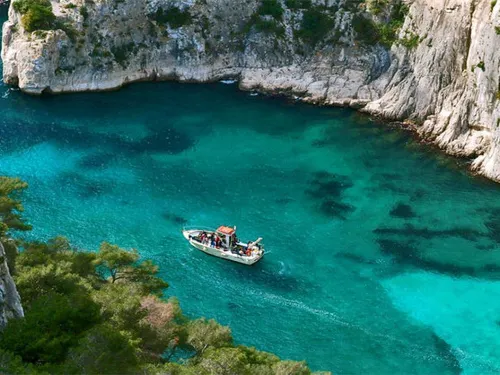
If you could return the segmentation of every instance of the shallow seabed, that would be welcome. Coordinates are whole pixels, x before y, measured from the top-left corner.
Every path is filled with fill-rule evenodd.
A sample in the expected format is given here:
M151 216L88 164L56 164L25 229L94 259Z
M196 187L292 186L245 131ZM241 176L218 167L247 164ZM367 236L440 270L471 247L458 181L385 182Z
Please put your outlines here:
M185 312L194 317L204 315L231 326L237 342L274 352L284 358L306 359L313 369L330 370L338 374L447 373L487 374L500 372L500 186L470 175L453 159L436 153L412 140L409 134L369 120L349 110L321 108L239 92L232 85L136 84L117 92L32 98L0 85L2 109L0 116L0 174L20 177L30 183L25 199L26 216L35 228L27 237L44 240L59 234L69 237L79 248L94 249L104 240L139 249L142 256L159 263L163 277L171 284L167 294L178 296ZM237 225L244 241L262 236L269 252L257 266L248 267L213 258L189 247L179 232L183 225L216 226L220 224Z

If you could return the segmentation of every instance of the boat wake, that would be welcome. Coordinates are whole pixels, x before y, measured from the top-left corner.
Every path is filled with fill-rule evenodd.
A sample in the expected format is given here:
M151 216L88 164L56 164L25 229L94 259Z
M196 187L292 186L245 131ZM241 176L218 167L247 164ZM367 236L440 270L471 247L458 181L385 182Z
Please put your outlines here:
M370 337L386 341L389 340L393 342L400 348L406 347L413 358L418 358L425 361L435 363L444 362L447 360L440 356L431 352L432 348L424 345L415 344L394 336L381 333L365 328L360 325L346 319L336 312L329 311L312 307L300 301L286 298L275 294L263 292L251 291L250 294L254 294L257 300L264 300L282 306L290 307L296 309L315 315L337 325L358 331ZM491 360L466 351L459 347L453 349L453 353L460 361L473 362L478 365L489 371L493 370L497 372L500 370Z

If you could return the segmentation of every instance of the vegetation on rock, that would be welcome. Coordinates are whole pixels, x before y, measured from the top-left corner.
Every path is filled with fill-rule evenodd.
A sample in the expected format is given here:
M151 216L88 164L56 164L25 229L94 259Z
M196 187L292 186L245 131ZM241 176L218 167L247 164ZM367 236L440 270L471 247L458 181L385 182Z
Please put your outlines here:
M304 362L282 361L275 355L244 346L234 344L230 329L205 318L191 320L184 316L176 299L161 300L162 292L169 285L157 276L158 268L150 261L141 261L137 251L123 249L108 243L103 243L97 252L85 252L74 249L64 237L58 237L46 242L17 242L22 250L13 260L15 264L13 273L25 310L25 318L10 321L0 336L0 373L5 374L211 374L311 374ZM0 222L5 234L15 229L26 230L30 228L19 215L23 208L18 196L27 185L18 179L0 178Z
M23 27L29 32L37 30L47 30L54 29L56 18L52 11L52 7L49 0L16 0L13 4L13 8L22 15L21 19Z
M257 11L257 15L264 16L268 15L279 21L282 19L283 12L284 12L282 7L280 3L276 0L263 0L259 7Z
M356 33L358 40L363 43L372 44L379 43L389 48L397 40L399 31L403 25L406 16L409 10L408 6L400 0L373 0L368 3L368 13L358 13L354 15L352 23L353 28ZM376 15L375 21L371 15Z
M299 29L296 33L297 36L312 45L316 45L320 41L329 33L333 30L335 23L333 18L323 10L317 7L313 7L306 10L303 14L300 31Z
M182 10L176 7L171 7L165 10L162 8L158 8L156 12L149 17L154 20L158 23L162 25L168 25L174 29L191 24L192 20L190 13L186 10Z

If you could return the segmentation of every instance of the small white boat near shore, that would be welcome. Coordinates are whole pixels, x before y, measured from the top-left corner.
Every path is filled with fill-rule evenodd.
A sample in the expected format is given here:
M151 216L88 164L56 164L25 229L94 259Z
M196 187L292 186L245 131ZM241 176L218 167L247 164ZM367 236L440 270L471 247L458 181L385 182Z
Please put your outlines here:
M217 230L201 228L183 228L182 232L184 237L193 247L210 255L236 262L248 265L252 265L259 261L264 256L264 250L263 246L260 242L262 238L245 243L239 241L236 235L236 227L220 226Z

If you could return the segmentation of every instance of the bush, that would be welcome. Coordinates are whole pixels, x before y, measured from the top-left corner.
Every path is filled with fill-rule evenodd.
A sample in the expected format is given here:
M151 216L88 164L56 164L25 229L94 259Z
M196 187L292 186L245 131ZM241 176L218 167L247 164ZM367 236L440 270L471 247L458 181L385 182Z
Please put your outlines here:
M13 9L22 14L21 21L23 26L28 32L32 32L36 30L49 30L54 29L56 18L52 11L52 7L50 1L46 0L18 0L13 3Z
M380 39L380 33L375 24L372 20L361 15L356 15L353 17L352 26L354 31L356 32L358 40L367 44L373 44L377 43ZM384 34L391 35L391 29L384 29Z
M409 49L412 49L417 47L420 42L420 40L419 36L414 33L410 33L406 35L405 36L405 37L398 41L399 43Z
M87 20L89 15L88 10L86 6L82 6L80 9L80 13L82 16L84 21L86 21Z
M358 14L353 17L353 28L357 35L359 41L368 44L374 44L378 42L387 47L390 47L397 39L397 34L403 25L405 18L408 13L409 9L407 5L400 1L393 4L389 2L380 0L374 1L370 4L370 9L373 14L380 14L387 6L391 6L391 11L389 17L389 21L384 23L375 23L371 18ZM406 40L401 43L404 44L409 44L414 46L416 40Z
M284 36L285 32L285 31L284 27L279 25L276 21L272 20L268 20L262 19L259 17L255 22L255 27L257 31L266 33L271 34L276 34L276 36L280 37Z
M257 11L257 14L262 16L265 15L269 15L271 16L278 21L282 19L283 9L280 3L276 0L263 0L260 6Z
M495 31L497 35L500 35L500 26L495 26Z
M183 11L176 7L172 7L165 10L160 8L153 14L152 18L157 22L164 25L168 24L171 28L179 28L191 24L192 18L188 10Z
M296 10L299 9L309 9L312 5L311 0L285 0L285 5L290 9Z
M310 44L315 45L327 35L334 27L334 19L323 11L317 8L312 8L304 12L300 30L298 31L297 36Z
M135 47L134 43L129 43L125 45L115 46L111 47L111 52L114 56L116 62L122 66L124 69L127 65L128 55L134 51L134 47Z
M26 314L26 318L10 321L0 339L0 348L7 350L21 357L25 362L38 363L59 363L65 358L68 348L78 340L80 334L100 321L99 307L88 296L75 294L70 296L65 295L51 294L37 300Z

